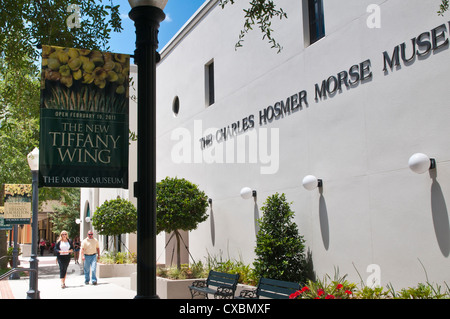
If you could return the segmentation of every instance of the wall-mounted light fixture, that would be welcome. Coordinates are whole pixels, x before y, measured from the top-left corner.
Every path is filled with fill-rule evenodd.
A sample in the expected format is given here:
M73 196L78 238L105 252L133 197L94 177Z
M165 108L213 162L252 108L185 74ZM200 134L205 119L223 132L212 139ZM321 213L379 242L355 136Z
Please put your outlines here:
M85 221L86 223L90 223L91 219L90 217L85 217Z
M420 174L424 173L431 169L435 169L436 167L436 162L434 158L429 158L426 154L420 153L414 153L409 159L409 168L414 172Z
M304 177L302 183L304 188L308 190L312 190L318 187L321 188L323 184L322 179L318 179L318 178L312 175L308 175Z
M257 194L256 190L252 190L252 189L248 187L243 187L240 192L240 196L244 199L248 199L252 197L256 198Z

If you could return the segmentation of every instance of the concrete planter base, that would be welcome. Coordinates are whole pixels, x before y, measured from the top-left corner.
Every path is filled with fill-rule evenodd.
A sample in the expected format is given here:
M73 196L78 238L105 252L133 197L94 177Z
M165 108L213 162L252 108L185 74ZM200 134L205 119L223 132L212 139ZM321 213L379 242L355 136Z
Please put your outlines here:
M159 277L157 277L157 294L160 299L191 299L191 295L188 288L194 281L199 280L206 280L204 279L198 279L175 280ZM238 284L235 295L239 296L240 291L244 289L255 289L256 287L246 285ZM130 277L130 286L132 290L136 290L136 283L137 273L133 273ZM214 298L211 295L210 298Z
M137 271L137 265L135 264L105 264L97 263L97 277L100 278L123 277L128 277L133 273Z
M188 286L192 285L195 280L202 280L200 279L175 280L159 277L157 277L157 292L158 296L162 299L191 299L191 295Z

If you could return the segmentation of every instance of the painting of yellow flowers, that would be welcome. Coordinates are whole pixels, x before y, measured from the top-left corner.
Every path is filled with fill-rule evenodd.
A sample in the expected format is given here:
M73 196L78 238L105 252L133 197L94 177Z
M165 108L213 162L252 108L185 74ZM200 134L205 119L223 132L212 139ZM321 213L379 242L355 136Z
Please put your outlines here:
M67 48L51 46L42 46L41 106L50 109L58 109L82 111L117 113L125 113L128 106L129 82L129 55L107 52L103 52L83 49Z

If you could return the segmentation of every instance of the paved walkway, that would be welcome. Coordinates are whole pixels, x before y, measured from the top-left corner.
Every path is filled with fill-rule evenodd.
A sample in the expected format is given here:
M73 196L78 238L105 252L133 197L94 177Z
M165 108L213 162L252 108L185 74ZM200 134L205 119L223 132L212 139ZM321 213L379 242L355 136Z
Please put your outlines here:
M81 265L75 264L73 258L69 266L66 279L66 288L62 290L59 275L59 268L57 264L55 256L39 256L38 290L40 293L40 299L133 299L136 295L136 291L130 289L130 277L98 278L98 285L84 285L84 277ZM21 276L21 278L13 280L7 279L0 281L0 295L1 299L26 299L29 288L29 276ZM20 267L26 268L29 267L29 257L20 257Z

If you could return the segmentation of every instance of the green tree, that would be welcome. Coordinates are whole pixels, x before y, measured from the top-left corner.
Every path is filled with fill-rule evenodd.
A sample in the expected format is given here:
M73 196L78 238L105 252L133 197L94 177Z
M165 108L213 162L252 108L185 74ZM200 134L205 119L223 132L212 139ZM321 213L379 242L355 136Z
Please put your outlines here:
M76 219L79 218L80 212L80 189L76 188L67 190L66 200L63 200L61 205L54 207L54 212L49 213L49 217L53 224L52 228L52 232L58 235L65 229L68 233L70 238L72 239L79 234L80 229L79 224L76 223Z
M256 256L254 263L255 273L258 277L264 277L273 279L297 282L301 283L305 281L306 267L306 260L304 250L304 240L298 231L297 225L292 221L294 214L286 200L284 194L280 195L277 193L268 197L264 205L261 209L263 212L263 216L259 221L260 230L258 231L255 252Z
M39 64L41 54L37 44L45 44L90 49L99 49L108 50L107 44L112 31L119 32L121 28L119 6L114 5L114 0L82 0L76 1L80 6L81 24L79 28L69 28L66 22L71 13L67 12L67 6L74 2L70 0L1 0L0 5L0 184L7 183L31 183L31 174L27 163L26 156L35 147L39 146L40 69ZM46 199L68 199L69 191L62 189L40 189L39 194L41 202ZM5 245L5 240L0 237L0 245Z
M181 236L179 230L191 231L197 228L199 223L205 221L208 217L206 210L208 205L207 198L204 192L199 189L198 186L184 179L166 177L165 179L157 183L156 191L157 213L157 233L164 231L168 233L174 232L177 239L177 251L178 261L177 268L181 269L180 260L180 240Z
M114 236L114 239L121 234L132 233L137 232L137 211L134 205L128 200L120 198L106 201L100 206L95 211L92 218L92 224L99 234L109 236Z

